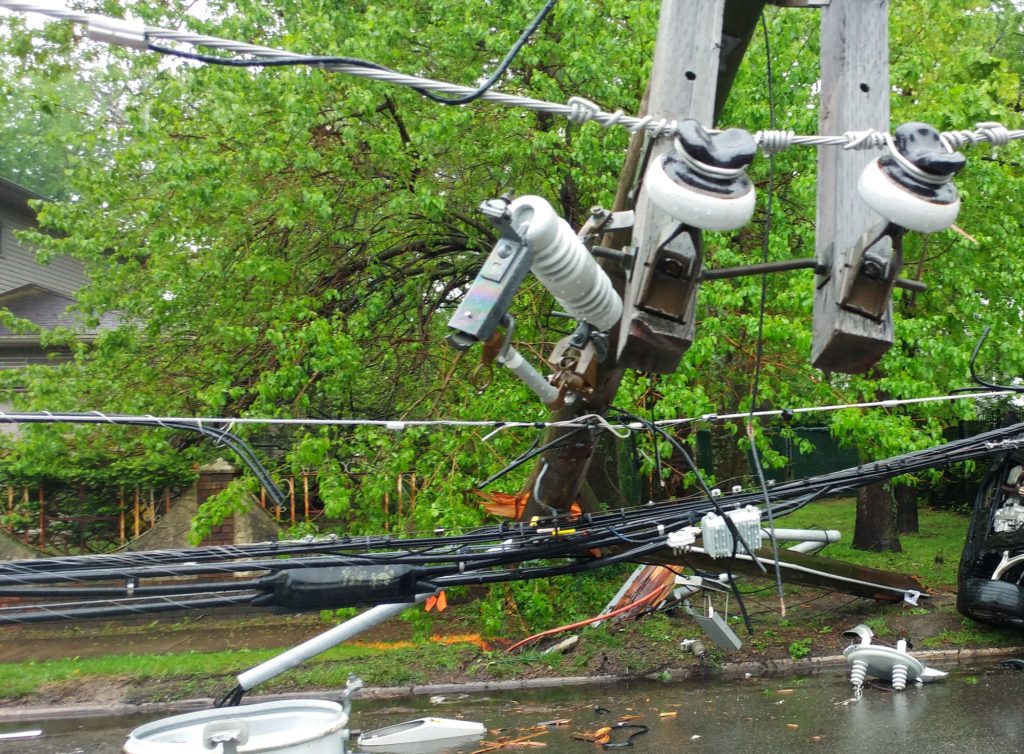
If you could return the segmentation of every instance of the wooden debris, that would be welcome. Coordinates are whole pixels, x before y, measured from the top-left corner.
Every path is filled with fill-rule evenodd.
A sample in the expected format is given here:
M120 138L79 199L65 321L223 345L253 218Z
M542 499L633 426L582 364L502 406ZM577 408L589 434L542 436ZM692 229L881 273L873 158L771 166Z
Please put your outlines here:
M539 736L546 735L547 729L514 739L500 739L497 741L486 741L482 742L483 748L475 750L472 754L483 754L504 749L537 748L545 747L546 743L530 740Z
M610 726L604 726L593 732L577 732L572 734L573 739L591 742L600 745L607 743L611 740L610 734L612 729Z

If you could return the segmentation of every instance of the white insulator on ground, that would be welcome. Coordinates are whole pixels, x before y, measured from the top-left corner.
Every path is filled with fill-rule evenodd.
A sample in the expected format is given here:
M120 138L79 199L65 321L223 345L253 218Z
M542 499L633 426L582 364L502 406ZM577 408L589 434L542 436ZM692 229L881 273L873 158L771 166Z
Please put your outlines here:
M865 660L857 659L852 662L852 667L850 681L853 687L858 689L863 687L866 677L868 664Z
M907 684L908 668L905 664L895 664L892 668L892 676L891 680L892 686L895 691L901 691L905 689Z
M545 287L576 320L585 321L600 330L607 330L619 322L622 314L622 301L615 291L609 278L579 240L566 221L559 217L548 202L540 196L528 196L516 198L508 207L513 226L520 232L533 254L532 271Z

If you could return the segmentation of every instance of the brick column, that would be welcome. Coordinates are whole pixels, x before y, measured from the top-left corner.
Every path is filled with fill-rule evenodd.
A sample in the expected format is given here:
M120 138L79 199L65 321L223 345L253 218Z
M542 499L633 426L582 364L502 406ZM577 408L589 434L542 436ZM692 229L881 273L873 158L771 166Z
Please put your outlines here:
M206 500L225 489L239 474L239 470L223 459L218 459L200 468L199 477L196 483L197 499L198 504L202 505ZM214 545L229 545L234 544L235 536L235 527L234 514L221 524L213 528L208 536L200 544L201 546Z

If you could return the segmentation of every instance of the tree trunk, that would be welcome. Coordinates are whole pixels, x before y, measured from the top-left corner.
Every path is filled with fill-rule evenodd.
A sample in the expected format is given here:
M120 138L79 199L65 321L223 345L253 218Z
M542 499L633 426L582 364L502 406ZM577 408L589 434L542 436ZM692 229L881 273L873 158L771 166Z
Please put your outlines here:
M901 534L908 533L915 533L919 532L918 509L918 491L915 486L907 484L897 484L893 487L896 504L897 532Z
M852 547L856 549L880 552L902 552L896 526L895 503L891 492L885 483L879 482L862 487L858 492L855 529Z

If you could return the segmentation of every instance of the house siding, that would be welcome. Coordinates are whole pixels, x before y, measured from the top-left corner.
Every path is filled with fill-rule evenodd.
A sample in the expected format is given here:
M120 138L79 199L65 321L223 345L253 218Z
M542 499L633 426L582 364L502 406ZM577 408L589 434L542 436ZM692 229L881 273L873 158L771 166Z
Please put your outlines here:
M21 243L14 237L14 232L32 228L32 223L30 219L6 206L0 205L0 294L31 284L35 284L71 296L87 282L81 263L71 258L59 257L44 265L37 262L34 251Z

